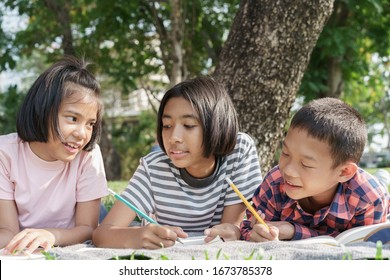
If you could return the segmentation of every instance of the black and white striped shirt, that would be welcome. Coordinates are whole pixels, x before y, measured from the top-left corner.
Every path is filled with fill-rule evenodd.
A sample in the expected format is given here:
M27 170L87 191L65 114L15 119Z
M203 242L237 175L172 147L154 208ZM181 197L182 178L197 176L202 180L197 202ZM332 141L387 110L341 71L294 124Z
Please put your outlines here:
M237 142L234 149L230 154L219 159L216 171L210 177L203 179L192 178L188 173L175 167L167 155L162 152L153 152L142 158L139 166L121 196L147 214L153 213L160 224L181 227L186 233L200 233L209 228L220 223L224 207L242 202L224 179L228 176L248 200L252 199L255 190L260 184L262 179L256 147L250 136L244 133L238 133Z

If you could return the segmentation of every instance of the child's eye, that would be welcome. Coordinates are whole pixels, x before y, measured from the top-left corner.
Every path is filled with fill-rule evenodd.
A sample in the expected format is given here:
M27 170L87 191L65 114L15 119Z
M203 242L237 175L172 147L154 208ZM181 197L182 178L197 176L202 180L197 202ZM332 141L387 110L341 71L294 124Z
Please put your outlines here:
M87 125L92 128L94 127L96 123L94 122L92 122Z
M76 122L77 120L77 118L73 116L68 116L66 117L69 121Z
M290 156L286 153L282 151L281 154L286 157Z
M165 126L163 123L162 127L163 129L167 129L171 128L171 125L166 124Z
M303 163L300 164L305 168L311 169L314 168L314 167L306 165Z
M188 129L191 129L197 126L195 125L184 125L184 127Z

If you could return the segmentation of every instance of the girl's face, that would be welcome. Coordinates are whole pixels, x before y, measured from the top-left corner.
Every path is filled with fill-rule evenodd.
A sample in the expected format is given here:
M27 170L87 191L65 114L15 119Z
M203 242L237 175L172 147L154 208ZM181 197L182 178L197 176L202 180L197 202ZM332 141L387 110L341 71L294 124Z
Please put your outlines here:
M29 144L33 152L42 159L48 161L54 161L58 160L66 162L73 160L76 156L86 145L90 141L95 123L97 119L98 103L96 98L86 88L82 88L79 91L64 99L59 109L58 118L59 126L62 139L60 139L54 135L52 131L49 131L49 140L47 143L33 142Z
M203 137L203 129L197 113L192 107L189 101L188 101L182 97L175 97L170 99L169 99L164 108L162 119L162 135L163 143L166 153L176 167L180 168L184 168L194 177L199 178L203 178L211 175L214 170L215 164L215 157L211 155L208 159L203 156L203 149L202 145Z

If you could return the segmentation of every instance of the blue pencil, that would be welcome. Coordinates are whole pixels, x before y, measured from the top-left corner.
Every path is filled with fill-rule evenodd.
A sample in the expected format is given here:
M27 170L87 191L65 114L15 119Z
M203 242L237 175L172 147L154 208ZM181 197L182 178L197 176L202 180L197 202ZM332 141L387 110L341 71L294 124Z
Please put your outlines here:
M126 200L124 199L112 190L110 189L107 190L114 196L114 197L122 202L138 214L142 217L144 218L151 223L155 224L159 224L156 221L151 218L146 214L140 210L135 206Z
M112 190L110 189L107 190L117 199L122 202L131 209L151 223L158 225L159 225L158 223L146 214L140 210L135 206L128 201L124 199ZM183 244L183 242L179 239L181 238L177 238L176 240L181 243Z

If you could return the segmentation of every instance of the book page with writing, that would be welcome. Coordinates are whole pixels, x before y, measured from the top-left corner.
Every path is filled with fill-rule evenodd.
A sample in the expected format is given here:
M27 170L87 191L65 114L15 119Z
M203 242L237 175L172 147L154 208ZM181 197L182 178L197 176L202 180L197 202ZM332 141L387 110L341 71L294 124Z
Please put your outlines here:
M180 238L180 239L183 243L182 245L180 242L176 242L175 245L176 246L182 246L197 245L201 245L214 243L219 242L223 242L223 240L218 236L211 241L207 243L205 243L204 239L207 237L203 235L204 236L196 236L185 238Z

